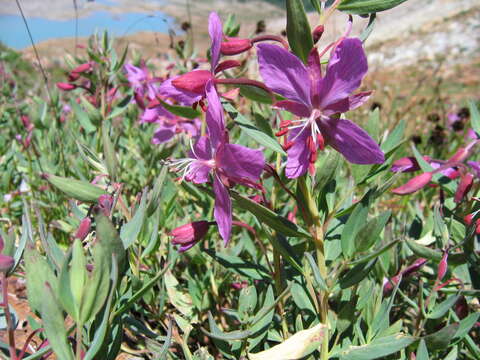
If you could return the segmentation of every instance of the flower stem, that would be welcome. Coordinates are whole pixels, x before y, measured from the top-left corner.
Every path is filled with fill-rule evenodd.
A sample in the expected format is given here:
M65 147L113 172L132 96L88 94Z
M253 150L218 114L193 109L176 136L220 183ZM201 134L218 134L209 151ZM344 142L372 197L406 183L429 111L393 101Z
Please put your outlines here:
M307 185L305 176L303 176L298 179L298 184L303 195L303 197L306 203L306 208L309 213L309 220L311 223L309 229L315 244L317 259L317 266L322 277L326 280L328 276L325 258L324 245L324 238L323 229L317 205L310 189ZM321 360L328 360L329 349L328 348L329 343L328 324L328 299L329 295L328 291L320 292L320 318L322 323L326 326L323 341L321 348Z
M8 282L7 277L5 272L2 272L1 284L2 288L2 294L3 300L1 305L4 307L4 312L7 324L8 339L10 358L12 360L17 360L16 348L15 339L14 328L12 319L8 304Z

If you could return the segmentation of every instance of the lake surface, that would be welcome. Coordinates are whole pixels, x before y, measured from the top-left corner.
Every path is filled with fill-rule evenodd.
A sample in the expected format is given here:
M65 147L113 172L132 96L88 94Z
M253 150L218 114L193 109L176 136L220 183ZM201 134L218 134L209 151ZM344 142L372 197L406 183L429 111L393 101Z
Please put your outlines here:
M100 31L107 30L110 34L121 36L141 31L150 31L167 33L169 28L174 27L174 19L160 12L144 13L132 13L114 14L107 11L96 11L89 15L78 19L78 36L81 37L89 36L96 31ZM51 20L40 17L28 17L27 21L35 43L54 38L71 37L75 37L76 30L75 19L61 20ZM21 16L17 15L0 15L0 41L10 47L17 49L21 49L31 45L26 28ZM108 3L108 0L104 0L103 3Z

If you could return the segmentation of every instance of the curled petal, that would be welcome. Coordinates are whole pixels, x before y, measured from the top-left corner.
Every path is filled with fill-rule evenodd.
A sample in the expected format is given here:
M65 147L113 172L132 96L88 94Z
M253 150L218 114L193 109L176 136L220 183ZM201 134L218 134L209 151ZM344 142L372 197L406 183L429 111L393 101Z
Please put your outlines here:
M257 47L258 60L260 73L266 85L273 91L278 93L286 98L303 104L308 107L311 107L310 96L310 77L306 68L300 59L283 48L275 45L267 44L259 44Z
M365 91L348 97L337 102L329 105L323 109L323 113L328 116L338 113L343 113L357 108L362 105L367 101L368 101L371 95L372 91Z
M218 177L218 175L214 176L213 188L215 195L214 216L219 228L219 232L223 240L225 245L227 245L231 236L232 222L232 206L231 201L228 190Z
M420 169L418 162L415 157L404 157L393 162L391 169L392 172L411 172L416 171Z
M432 173L431 172L427 172L416 176L411 179L405 184L399 187L392 190L392 192L398 195L405 195L413 193L419 190L424 187L431 181L432 177Z

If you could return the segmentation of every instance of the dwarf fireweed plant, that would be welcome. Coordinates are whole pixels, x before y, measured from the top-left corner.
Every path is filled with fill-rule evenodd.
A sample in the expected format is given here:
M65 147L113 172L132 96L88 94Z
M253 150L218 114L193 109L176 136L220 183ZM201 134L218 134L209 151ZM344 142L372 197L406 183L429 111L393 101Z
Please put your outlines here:
M376 13L389 10L403 1L363 0L310 1L316 12L312 28L300 0L286 0L287 37L266 33L240 37L240 26L233 16L224 17L212 11L203 30L210 36L211 49L194 49L191 24L184 24L186 39L171 43L177 54L160 64L123 48L120 54L107 34L95 35L77 49L78 57L66 56L64 70L49 69L51 98L31 87L30 69L8 50L0 52L1 99L0 168L2 172L0 208L0 264L2 299L3 356L12 359L114 359L118 358L181 359L480 359L478 318L480 210L478 142L480 115L475 100L457 113L427 118L420 133L406 133L407 124L378 109L368 111L375 88L363 84L370 75L365 41L375 25ZM328 43L322 35L333 30L329 19L335 11L344 19L344 31ZM28 302L27 325L21 331L17 305ZM26 282L26 296L7 285ZM363 21L366 28L357 34L351 24ZM457 124L448 134L439 123Z

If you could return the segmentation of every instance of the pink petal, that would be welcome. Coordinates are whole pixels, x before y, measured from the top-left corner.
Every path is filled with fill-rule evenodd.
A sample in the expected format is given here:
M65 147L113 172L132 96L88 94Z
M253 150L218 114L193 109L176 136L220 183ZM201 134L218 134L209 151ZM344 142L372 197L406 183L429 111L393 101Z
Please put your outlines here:
M297 116L302 117L309 117L311 112L311 109L303 104L298 102L287 100L285 100L281 101L275 102L273 106L290 112Z
M321 80L320 106L323 110L329 106L349 97L349 95L359 87L363 78L367 72L368 68L367 61L360 39L356 38L346 38L337 46L328 64L325 77Z
M257 47L258 60L260 73L267 86L273 91L278 93L286 98L303 104L311 108L310 95L310 77L306 68L300 59L283 48L275 45L267 44L259 44Z
M432 177L432 173L431 172L427 172L416 176L411 179L405 184L399 187L392 190L392 192L398 195L405 195L413 193L419 190L424 187L431 181Z
M213 188L215 195L214 216L218 226L220 234L224 241L224 244L227 245L229 240L231 236L232 222L232 206L231 201L228 190L223 184L218 177L218 175L214 176Z
M384 154L378 145L370 136L367 132L349 120L331 118L327 120L319 122L320 129L327 143L339 152L350 162L356 164L379 164L384 162Z
M156 145L161 144L167 142L172 139L175 134L175 125L170 126L168 125L160 125L155 131L155 132L152 139L152 143Z
M299 136L301 129L295 129L290 133L289 137L289 141L295 138L294 143L287 151L287 161L285 173L287 178L296 178L306 173L308 169L309 163L310 152L307 145L307 139L310 134L309 130L305 128Z
M348 97L333 104L328 105L327 107L323 109L323 113L328 116L338 113L343 113L354 109L362 105L367 101L368 101L371 95L372 91L365 91Z
M220 52L223 34L222 25L220 18L216 12L212 12L209 16L209 20L208 29L211 40L211 66L212 72L218 64L220 57Z
M172 85L172 82L180 76L178 76L168 79L161 84L157 92L162 96L171 98L184 105L189 106L202 99L202 94L198 94L193 92L180 89Z
M227 177L238 178L245 178L254 181L258 181L265 165L265 160L262 151L248 148L240 145L232 144L225 144L218 149L217 154L217 166L224 172Z
M207 128L211 143L213 148L217 148L224 139L225 130L225 126L223 112L223 108L220 101L218 94L215 88L213 80L207 81L206 90L206 97L208 101L208 106L206 114L206 118Z

